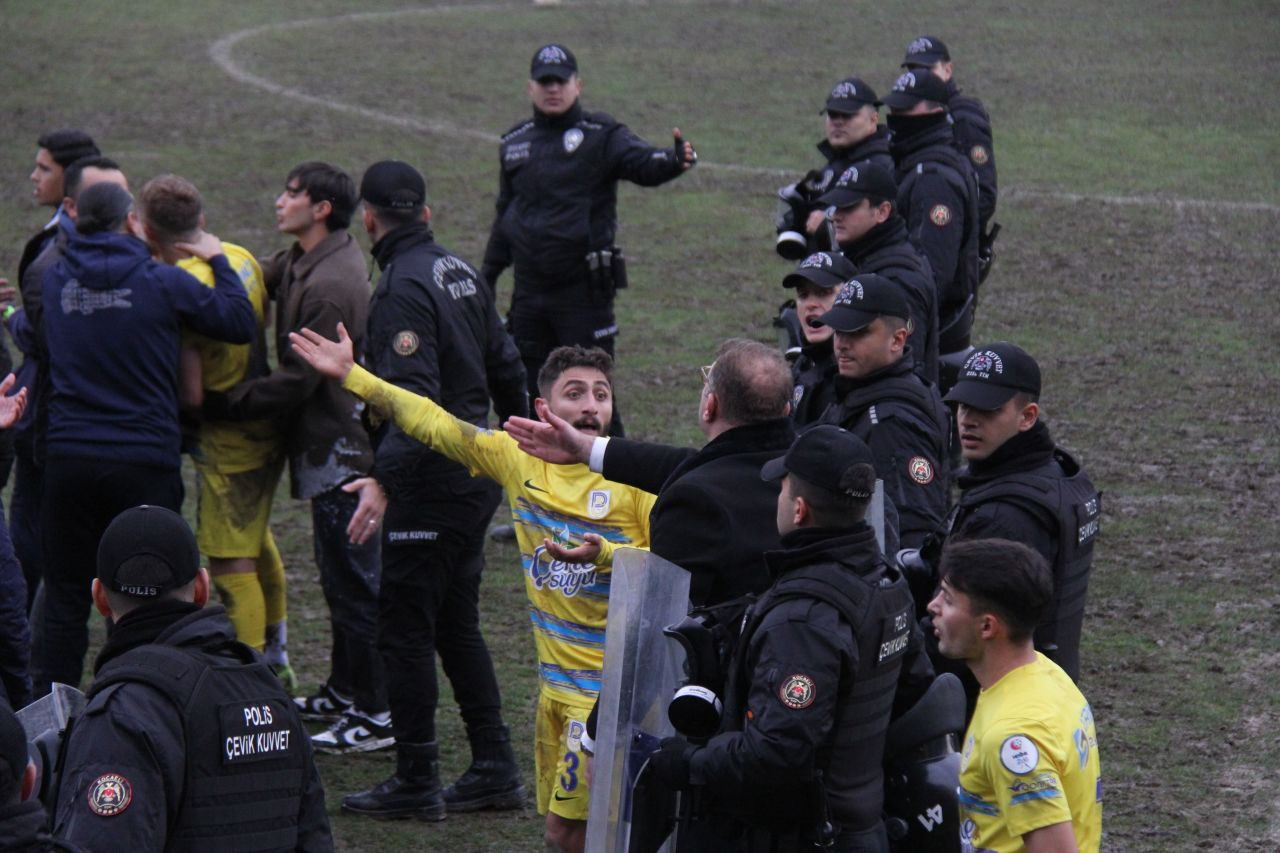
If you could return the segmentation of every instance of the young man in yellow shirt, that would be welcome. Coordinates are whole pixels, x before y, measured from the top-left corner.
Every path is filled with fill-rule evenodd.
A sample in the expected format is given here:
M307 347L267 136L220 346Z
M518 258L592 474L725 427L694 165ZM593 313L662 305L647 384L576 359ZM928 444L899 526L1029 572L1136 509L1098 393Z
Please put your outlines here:
M535 737L538 811L547 815L546 838L550 850L582 851L585 840L588 788L582 776L581 736L600 687L612 555L615 547L648 548L648 519L655 495L607 480L584 465L554 465L523 453L505 432L483 429L453 417L429 399L382 381L354 363L351 341L340 325L336 344L309 330L289 336L295 352L327 377L341 380L345 388L366 401L374 412L394 418L399 427L434 450L501 484L508 496L521 555L539 663L540 695ZM553 349L539 373L535 409L543 419L549 410L588 434L607 435L612 415L611 358L601 350L572 346ZM488 793L484 770L478 763L443 794L451 812L501 806L501 792Z
M959 789L962 850L1001 853L1093 853L1100 849L1102 790L1096 730L1090 705L1064 670L1034 649L1032 634L1053 594L1051 572L1041 555L1024 545L1002 539L979 539L948 544L940 563L941 587L929 606L940 651L948 657L965 660L982 689L963 744Z

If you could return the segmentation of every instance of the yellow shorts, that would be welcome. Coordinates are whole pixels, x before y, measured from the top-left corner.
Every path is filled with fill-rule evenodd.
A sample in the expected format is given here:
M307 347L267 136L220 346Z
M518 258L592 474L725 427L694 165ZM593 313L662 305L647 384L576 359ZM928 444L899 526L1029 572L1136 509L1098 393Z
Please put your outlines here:
M260 554L267 531L272 502L283 468L283 455L256 469L243 472L225 473L198 465L197 543L202 553L209 557L222 559L255 558Z
M535 727L535 767L537 808L540 815L549 811L564 819L586 821L588 813L588 786L582 774L584 757L580 751L580 743L591 708L591 704L573 705L543 696L539 697Z

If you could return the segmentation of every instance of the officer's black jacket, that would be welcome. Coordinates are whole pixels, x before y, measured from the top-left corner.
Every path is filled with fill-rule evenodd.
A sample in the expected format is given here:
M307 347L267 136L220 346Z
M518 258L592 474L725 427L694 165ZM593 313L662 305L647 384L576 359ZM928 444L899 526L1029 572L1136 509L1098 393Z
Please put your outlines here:
M65 756L54 821L54 835L97 850L130 851L235 849L252 841L255 849L325 851L333 849L323 792L306 733L287 694L256 652L236 642L224 608L164 600L141 606L122 617L96 664L97 675L84 712L74 721L64 746ZM227 706L196 691L191 708L180 709L170 693L162 692L151 679L165 677L164 671L150 666L134 680L115 680L122 670L135 666L133 655L158 647L178 652L189 668L181 676L171 675L174 693L206 681L210 666L227 670L219 683L235 685ZM231 734L243 734L268 754L231 749ZM248 723L243 712L248 706L273 708L270 724L265 714ZM114 785L114 797L92 797L105 783ZM123 801L125 807L113 815L102 811ZM260 730L273 736L269 744L256 739ZM206 798L217 800L218 808L208 808ZM211 795L210 791L228 789L224 795Z
M782 549L765 555L774 583L751 608L736 649L725 700L724 729L691 757L691 781L707 786L712 811L737 815L747 824L778 832L810 830L817 822L819 799L813 782L815 769L824 770L823 784L831 819L849 833L867 830L880 820L883 797L882 759L885 734L893 708L906 709L924 693L933 677L914 615L910 591L899 573L884 561L870 527L861 522L849 529L798 529L781 538Z
M898 186L897 212L906 220L909 239L928 259L937 287L939 314L944 323L977 289L979 224L977 211L978 197L977 178L970 161L956 150L951 120L945 112L915 116L897 115L889 117L895 132L890 145L895 161Z
M72 843L53 839L46 830L47 816L39 800L34 798L0 807L0 849L12 853L44 853L48 851L64 851L76 853L85 849Z
M936 384L938 379L938 310L936 285L927 258L908 240L906 221L895 212L888 220L872 228L862 239L840 246L846 257L854 263L860 273L874 273L885 277L901 286L907 296L915 328L907 340L916 356L916 372L923 378Z
M767 588L769 581L761 555L777 547L776 510L779 485L760 479L760 468L768 461L786 453L795 436L790 418L780 418L729 429L696 451L617 438L609 439L601 473L607 478L658 494L650 516L651 552L691 572L690 598L693 605L714 604Z
M935 386L921 379L915 372L909 346L902 359L863 378L836 378L836 400L820 420L843 427L865 441L874 455L877 475L883 480L886 494L898 510L901 547L917 548L925 535L941 528L948 502L947 451L951 422Z
M871 135L850 147L837 149L824 139L815 146L826 160L825 165L808 173L798 186L801 193L811 205L816 207L820 196L832 187L843 172L851 166L866 162L877 164L892 172L894 168L894 163L889 147L889 131L882 123Z
M526 416L528 408L524 366L494 307L492 293L471 266L434 241L425 223L401 227L384 236L372 249L382 273L371 299L364 350L364 365L383 380L432 399L453 416L479 426L486 426L491 396L500 421L512 415ZM483 483L472 481L465 467L431 450L388 420L379 422L374 432L375 456L373 475L387 492L392 504L414 501L449 502L451 494L487 489Z
M833 349L833 337L816 344L805 344L801 349L801 354L792 364L794 387L791 416L796 425L800 427L816 422L834 399L834 385L837 369Z
M618 180L627 180L645 186L656 186L681 175L684 163L676 158L673 146L656 149L607 114L586 112L578 102L562 116L550 116L534 110L533 118L515 125L503 135L500 145L500 184L495 217L483 262L484 278L492 285L502 270L513 263L516 280L538 289L552 290L586 276L586 253L614 245L617 227L616 201Z
M954 134L957 147L972 163L978 175L979 198L978 205L981 228L985 232L996 208L998 194L996 166L990 117L985 107L978 98L962 94L952 78L947 84L951 96L946 105L954 120Z

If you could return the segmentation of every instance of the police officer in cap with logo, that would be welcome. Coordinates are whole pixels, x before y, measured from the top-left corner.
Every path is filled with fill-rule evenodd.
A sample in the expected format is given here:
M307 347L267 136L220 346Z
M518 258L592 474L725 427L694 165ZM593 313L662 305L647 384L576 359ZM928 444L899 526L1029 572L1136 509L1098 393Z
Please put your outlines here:
M951 119L947 110L949 92L944 82L932 72L922 70L903 73L884 100L890 111L887 121L891 134L891 150L896 164L897 212L906 220L909 239L928 259L937 286L940 324L939 351L944 355L965 349L969 344L978 284L979 217L977 177L971 162L956 149Z
M795 289L795 309L804 340L799 356L791 363L795 384L791 415L798 427L816 422L834 398L834 384L837 373L833 347L833 330L818 319L833 307L839 286L857 274L857 269L839 252L822 251L810 255L782 280L782 286Z
M828 242L824 210L819 198L850 165L873 162L892 170L893 160L889 150L889 130L880 122L878 109L882 104L872 88L858 77L849 77L837 83L828 95L823 112L825 139L816 147L826 160L825 165L808 173L802 181L779 188L780 208L776 249L783 257L795 260L813 251L835 248Z
M492 288L505 267L514 266L514 287L508 323L525 364L531 397L537 397L536 377L550 350L562 345L596 346L613 356L617 326L613 308L615 292L626 286L625 260L615 241L617 184L621 180L652 187L677 178L697 161L693 147L674 129L674 146L654 148L608 114L584 111L578 99L583 88L574 54L561 44L547 44L532 57L528 87L534 116L509 129L500 142L500 184L495 218L483 259L482 274ZM621 423L615 407L614 433Z
M721 731L700 748L679 737L667 738L649 762L655 776L677 790L701 785L707 823L690 828L694 838L681 838L681 850L888 851L888 840L881 821L884 781L881 767L886 733L892 712L912 706L933 680L907 583L885 560L865 516L877 477L872 452L861 439L836 426L819 425L800 435L785 455L764 465L761 478L781 482L776 518L782 549L764 554L774 582L749 611L734 652Z
M898 531L903 547L916 547L941 525L948 503L947 465L948 417L935 386L915 374L913 354L907 342L911 330L910 309L901 288L881 275L859 274L840 288L834 307L819 319L835 330L834 349L839 375L835 383L836 399L823 415L822 422L840 425L862 439L871 449L878 475L884 482L885 493L899 513ZM886 545L894 540L886 529Z
M1099 531L1100 496L1076 457L1056 445L1040 415L1041 372L1035 360L1021 348L1006 341L978 348L966 360L957 382L944 399L955 406L961 453L968 466L959 472L960 497L947 522L947 542L995 538L1017 541L1037 551L1053 569L1053 598L1034 633L1035 648L1050 658L1077 682L1080 674L1079 645L1094 544Z
M97 609L115 623L94 665L95 676L84 712L72 722L64 743L61 777L54 814L54 836L97 850L333 850L322 790L307 736L290 698L257 652L238 642L222 605L208 605L209 575L201 566L194 536L181 515L159 506L140 506L122 512L107 528L99 544L92 596Z

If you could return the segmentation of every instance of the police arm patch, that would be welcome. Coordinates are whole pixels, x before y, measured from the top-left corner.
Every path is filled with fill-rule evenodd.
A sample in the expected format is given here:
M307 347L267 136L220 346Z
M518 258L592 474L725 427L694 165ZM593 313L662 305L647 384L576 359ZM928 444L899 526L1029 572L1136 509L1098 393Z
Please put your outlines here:
M779 689L778 694L781 701L786 707L795 710L801 710L812 705L816 697L816 687L812 678L803 674L793 674L785 678Z
M130 782L124 776L114 773L107 773L96 778L89 788L87 798L89 808L94 814L105 817L115 816L125 811L132 801L132 791Z
M939 227L943 227L949 224L952 219L952 215L948 206L944 204L937 204L931 210L929 214L929 218L932 223Z
M405 330L394 334L392 342L392 346L395 352L402 356L408 356L413 354L419 348L420 340L416 333L410 330Z
M934 467L930 461L924 457L918 455L912 457L908 463L908 471L909 475L914 482L922 486L930 484L935 479L935 472Z
M1000 750L1000 759L1003 766L1011 772L1017 775L1024 775L1031 772L1038 765L1039 759L1038 748L1030 738L1021 734L1015 734L1005 739L1002 743Z
M978 166L984 166L989 162L990 156L988 151L984 145L974 145L971 149L970 156L973 163Z

